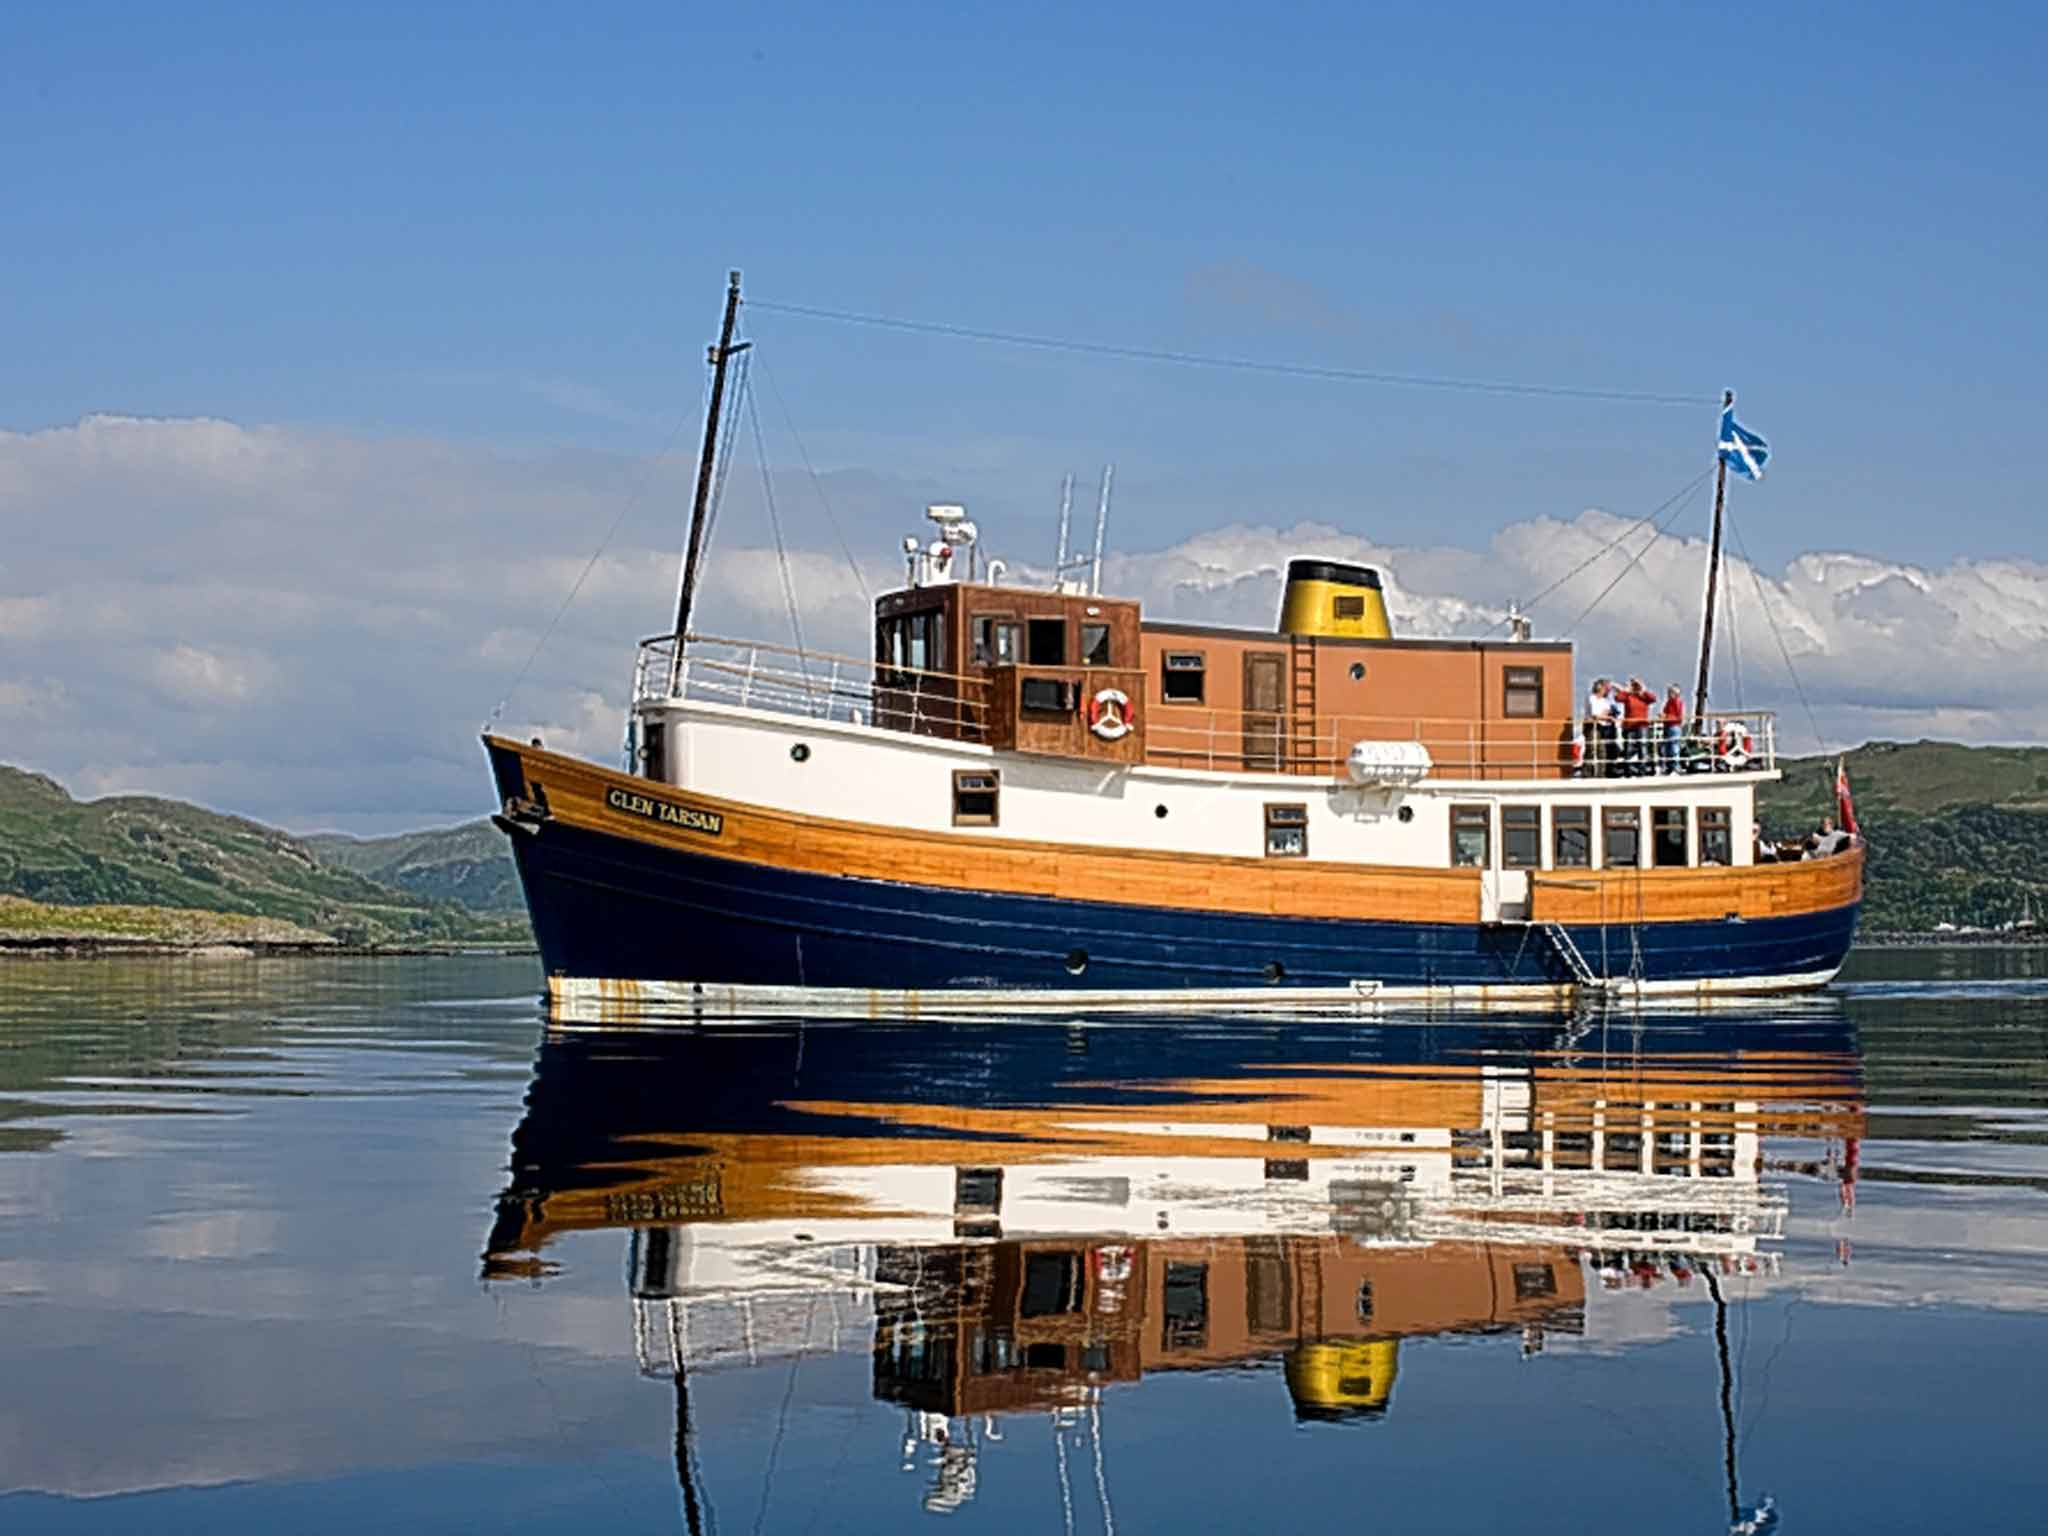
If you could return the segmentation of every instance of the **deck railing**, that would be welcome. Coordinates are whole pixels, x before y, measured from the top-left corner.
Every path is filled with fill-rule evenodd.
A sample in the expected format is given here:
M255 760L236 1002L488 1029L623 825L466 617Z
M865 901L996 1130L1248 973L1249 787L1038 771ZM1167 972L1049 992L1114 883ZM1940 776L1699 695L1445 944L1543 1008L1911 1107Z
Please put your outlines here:
M755 642L694 634L679 660L674 636L655 637L641 643L632 687L635 705L679 698L724 703L807 719L834 720L1028 750L1013 694L1026 673L1076 682L1068 692L1081 710L1097 676L1137 700L1135 728L1115 757L1162 766L1344 778L1352 748L1362 742L1415 742L1428 750L1432 778L1499 780L1769 771L1776 768L1775 718L1768 711L1716 711L1671 733L1656 721L1637 734L1618 729L1611 741L1568 720L1504 720L1359 714L1298 717L1286 713L1225 710L1142 699L1144 675L1110 669L1008 667L963 675ZM1097 745L1079 724L1045 751Z

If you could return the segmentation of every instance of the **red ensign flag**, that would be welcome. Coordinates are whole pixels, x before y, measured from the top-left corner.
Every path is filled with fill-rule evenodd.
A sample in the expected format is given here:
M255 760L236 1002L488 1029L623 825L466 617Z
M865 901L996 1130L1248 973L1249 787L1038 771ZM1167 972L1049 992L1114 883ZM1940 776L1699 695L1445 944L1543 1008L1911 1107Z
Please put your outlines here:
M1852 835L1861 835L1855 816L1850 788L1846 773L1846 758L1838 758L1838 769L1835 789L1838 801L1838 819L1841 829Z

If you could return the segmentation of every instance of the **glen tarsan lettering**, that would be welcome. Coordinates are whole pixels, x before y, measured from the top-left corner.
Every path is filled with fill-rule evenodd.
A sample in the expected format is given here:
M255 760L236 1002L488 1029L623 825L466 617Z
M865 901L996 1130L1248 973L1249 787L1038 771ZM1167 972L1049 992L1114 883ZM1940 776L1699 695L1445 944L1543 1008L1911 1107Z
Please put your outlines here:
M614 811L655 821L661 824L714 837L722 835L723 818L720 813L677 804L614 786L606 791L605 802Z

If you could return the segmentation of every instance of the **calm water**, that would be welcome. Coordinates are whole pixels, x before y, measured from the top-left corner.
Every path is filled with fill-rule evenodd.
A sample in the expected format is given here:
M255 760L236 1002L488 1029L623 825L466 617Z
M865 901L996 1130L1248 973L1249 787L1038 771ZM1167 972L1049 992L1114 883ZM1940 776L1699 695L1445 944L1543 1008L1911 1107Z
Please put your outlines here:
M1352 1529L1721 1532L1768 1497L1784 1531L2040 1530L2048 1481L2039 1416L2048 1347L2048 956L1985 952L1866 955L1832 999L1738 1015L1257 1025L1022 1023L546 1030L529 961L41 963L0 966L0 1531L889 1530L933 1521L1000 1530Z

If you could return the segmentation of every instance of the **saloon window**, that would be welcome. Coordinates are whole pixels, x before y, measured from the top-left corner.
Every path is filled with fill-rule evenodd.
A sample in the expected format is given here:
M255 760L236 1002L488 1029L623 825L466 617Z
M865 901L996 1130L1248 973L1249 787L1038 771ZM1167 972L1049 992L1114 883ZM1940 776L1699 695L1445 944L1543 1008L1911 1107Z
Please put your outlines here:
M1454 867L1472 867L1487 868L1491 866L1491 817L1489 808L1483 805L1454 805L1451 812L1451 862Z
M1699 862L1703 865L1728 865L1732 863L1731 813L1728 807L1701 807L1698 813L1699 835Z
M1688 831L1689 811L1687 807L1657 807L1652 809L1652 862L1657 868L1684 867L1688 864Z
M1019 626L1015 620L996 616L976 616L972 622L973 661L979 665L1011 665L1017 660Z
M1162 663L1162 699L1167 702L1202 704L1205 694L1205 652L1164 652Z
M1066 662L1066 646L1067 624L1065 618L1036 618L1028 620L1027 633L1027 662L1039 666L1063 666Z
M1641 864L1639 812L1634 808L1607 807L1603 811L1603 864L1611 869L1637 867Z
M1305 804L1267 804L1265 808L1265 851L1268 856L1305 857L1307 852L1307 813Z
M1511 667L1504 668L1502 713L1505 718L1537 718L1543 714L1543 671L1539 667Z
M1106 667L1111 665L1110 625L1102 623L1085 622L1080 625L1080 637L1081 665L1089 667Z
M1553 809L1553 866L1559 868L1590 868L1592 857L1590 808L1582 806L1560 806Z
M1501 812L1502 834L1502 864L1508 868L1538 868L1541 864L1541 808L1537 806L1503 806Z
M995 826L999 824L999 773L992 770L958 770L953 773L953 824L957 826Z

